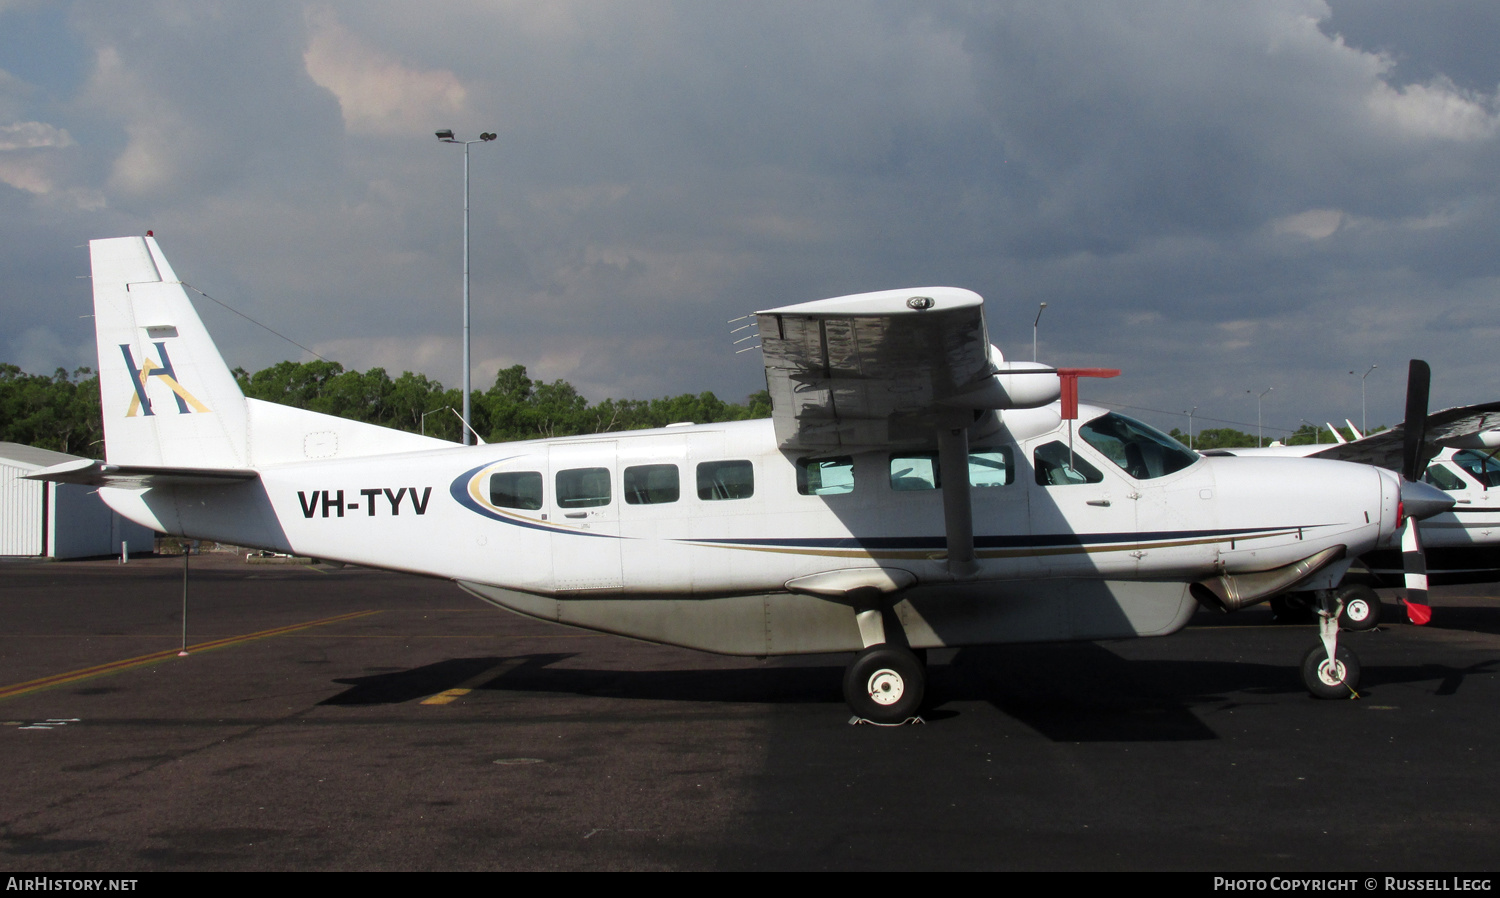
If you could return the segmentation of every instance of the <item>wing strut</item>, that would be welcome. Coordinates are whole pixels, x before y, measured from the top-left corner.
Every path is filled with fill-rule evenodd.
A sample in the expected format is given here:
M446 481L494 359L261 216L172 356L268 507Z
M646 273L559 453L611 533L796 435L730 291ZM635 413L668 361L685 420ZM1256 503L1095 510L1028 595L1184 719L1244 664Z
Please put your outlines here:
M967 426L960 426L942 429L939 433L939 475L942 486L948 566L950 573L957 579L966 579L975 575L979 569L975 559L972 508L968 465L969 447Z

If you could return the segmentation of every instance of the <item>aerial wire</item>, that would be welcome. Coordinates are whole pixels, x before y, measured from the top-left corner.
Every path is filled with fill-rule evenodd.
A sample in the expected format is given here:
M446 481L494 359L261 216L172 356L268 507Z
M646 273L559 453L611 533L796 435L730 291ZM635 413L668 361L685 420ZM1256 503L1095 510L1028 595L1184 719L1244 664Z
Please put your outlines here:
M313 350L245 314L185 282L179 282L184 286L203 297L212 301L231 312L277 336L321 360L328 362L332 362Z

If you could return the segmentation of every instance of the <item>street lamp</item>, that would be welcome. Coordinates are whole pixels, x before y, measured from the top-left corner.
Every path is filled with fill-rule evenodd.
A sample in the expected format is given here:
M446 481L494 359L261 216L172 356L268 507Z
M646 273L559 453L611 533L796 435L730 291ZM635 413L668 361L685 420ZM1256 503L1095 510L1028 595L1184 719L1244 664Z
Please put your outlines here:
M1196 411L1197 407L1193 407L1183 413L1188 417L1189 429L1189 449L1194 449L1193 415Z
M469 144L494 141L498 135L492 132L481 133L479 140L464 141L456 139L451 128L435 131L435 135L441 142L462 145L464 149L463 284L463 343L462 358L463 408L462 417L464 425L463 445L471 445L470 324L469 206Z
M451 407L445 406L440 408L427 411L421 414L420 419L420 433L425 436L425 418L431 414L445 410L453 411Z
M1041 302L1034 322L1033 335L1033 362L1037 362L1037 334L1040 317L1047 306L1047 302Z
M1312 430L1313 444L1317 445L1321 444L1321 436L1319 426L1305 418L1299 418L1300 422Z
M1267 390L1263 391L1257 395L1257 445L1258 449L1262 445L1261 402L1263 397L1275 388L1268 386ZM1253 393L1253 390L1246 390L1247 395Z
M1368 435L1368 430L1366 412L1366 401L1365 378L1379 366L1372 364L1368 370L1361 377L1362 413L1361 427L1362 431L1361 436ZM1350 370L1349 374L1354 375L1356 371Z

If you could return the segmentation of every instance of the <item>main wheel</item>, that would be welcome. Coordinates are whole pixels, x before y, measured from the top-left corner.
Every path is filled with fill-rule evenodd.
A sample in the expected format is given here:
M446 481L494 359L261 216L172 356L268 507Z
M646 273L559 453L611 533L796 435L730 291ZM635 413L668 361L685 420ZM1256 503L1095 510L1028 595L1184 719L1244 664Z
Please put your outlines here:
M1353 652L1342 646L1338 647L1335 654L1335 663L1330 663L1326 649L1319 643L1310 648L1302 660L1301 670L1305 684L1314 697L1325 699L1346 699L1355 694L1359 683L1360 669L1358 660Z
M1361 584L1355 584L1340 588L1339 594L1344 604L1339 620L1340 629L1359 631L1372 629L1378 624L1380 617L1380 599L1371 587Z
M925 669L911 650L883 643L862 651L848 667L844 680L844 692L847 703L856 716L876 723L895 724L915 716L923 700L925 688Z

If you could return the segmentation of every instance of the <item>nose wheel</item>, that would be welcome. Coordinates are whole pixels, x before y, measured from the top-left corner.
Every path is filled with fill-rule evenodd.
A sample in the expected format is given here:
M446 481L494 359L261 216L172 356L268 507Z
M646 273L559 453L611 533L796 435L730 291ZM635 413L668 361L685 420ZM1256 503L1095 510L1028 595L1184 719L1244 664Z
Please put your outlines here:
M1345 611L1345 603L1342 593L1331 590L1319 590L1317 594L1320 643L1310 648L1302 659L1301 670L1305 685L1313 696L1322 699L1337 699L1358 698L1360 666L1356 655L1350 649L1338 645L1339 622Z
M858 654L848 668L844 680L844 695L851 710L857 717L879 724L900 724L917 715L925 693L926 668L912 651L903 647L882 643L866 649Z

